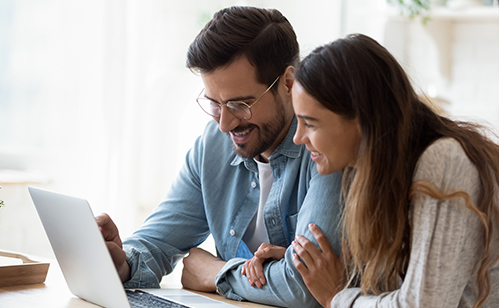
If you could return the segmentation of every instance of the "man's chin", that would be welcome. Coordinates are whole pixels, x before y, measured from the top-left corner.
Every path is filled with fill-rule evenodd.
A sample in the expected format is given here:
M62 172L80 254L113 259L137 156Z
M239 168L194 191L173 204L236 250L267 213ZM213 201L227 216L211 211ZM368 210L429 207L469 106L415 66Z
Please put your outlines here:
M258 155L260 153L257 153L253 155L253 153L248 151L246 144L243 144L233 143L232 148L236 155L237 155L243 158L252 158Z
M266 151L272 146L272 142L263 142L266 140L261 138L253 138L247 142L243 143L237 143L232 140L232 148L235 154L243 158L254 158L258 156ZM276 138L267 138L267 141L273 140Z

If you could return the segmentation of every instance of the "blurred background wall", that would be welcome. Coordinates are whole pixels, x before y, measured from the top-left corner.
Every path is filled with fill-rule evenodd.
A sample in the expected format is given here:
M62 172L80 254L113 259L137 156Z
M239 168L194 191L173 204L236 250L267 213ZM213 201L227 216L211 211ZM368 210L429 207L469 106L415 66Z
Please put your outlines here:
M201 79L184 67L187 47L202 27L218 9L232 5L252 5L279 9L295 27L303 56L318 46L350 33L359 32L372 36L391 51L406 69L418 90L440 105L449 116L474 120L498 129L499 115L499 10L491 1L470 1L456 5L455 1L430 1L433 8L422 17L409 18L382 0L339 0L181 1L159 0L155 1L105 0L70 1L58 0L0 0L0 186L0 197L6 204L0 211L0 248L43 256L53 255L26 189L29 184L88 199L95 213L108 212L119 226L122 236L130 235L164 196L183 162L186 153L209 119L196 105L195 99L202 86Z

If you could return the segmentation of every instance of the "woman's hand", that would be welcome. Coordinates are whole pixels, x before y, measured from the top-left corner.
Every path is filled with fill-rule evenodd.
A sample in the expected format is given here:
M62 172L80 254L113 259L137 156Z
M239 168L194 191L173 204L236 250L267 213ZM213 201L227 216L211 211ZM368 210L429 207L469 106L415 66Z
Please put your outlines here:
M295 266L300 273L306 285L312 294L321 305L328 308L333 298L341 289L345 274L343 265L341 261L333 250L326 237L315 224L310 224L309 229L319 243L321 251L316 248L313 243L304 237L298 234L292 244L292 246L296 253L293 256L293 262ZM304 262L300 261L299 256Z
M262 243L255 253L253 258L246 261L243 265L241 271L242 275L246 275L251 287L256 285L259 289L260 288L267 283L263 271L263 263L270 259L275 260L279 260L283 258L286 251L286 247L277 246L266 243Z

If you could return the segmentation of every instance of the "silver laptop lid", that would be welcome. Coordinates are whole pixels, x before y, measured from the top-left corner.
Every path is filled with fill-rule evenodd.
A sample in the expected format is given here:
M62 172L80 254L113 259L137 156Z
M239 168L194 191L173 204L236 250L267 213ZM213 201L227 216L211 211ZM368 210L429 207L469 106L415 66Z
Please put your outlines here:
M90 302L110 308L130 307L122 284L90 207L86 200L55 193L29 186L29 191L62 271L70 291L75 295Z
M73 294L87 301L109 308L116 308L131 307L110 255L87 200L56 193L33 187L28 187L31 196L55 254L70 290ZM223 307L231 308L236 306L209 298L205 296L181 289L142 289L142 290L194 308Z

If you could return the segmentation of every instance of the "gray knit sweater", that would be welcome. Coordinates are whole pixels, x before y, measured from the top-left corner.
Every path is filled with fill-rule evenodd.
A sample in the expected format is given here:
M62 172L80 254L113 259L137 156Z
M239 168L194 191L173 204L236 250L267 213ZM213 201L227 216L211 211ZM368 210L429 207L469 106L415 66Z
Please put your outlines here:
M481 250L483 246L483 226L476 215L466 207L462 198L450 200L437 200L425 195L418 195L411 201L411 228L412 234L410 260L406 277L399 290L382 294L378 296L361 296L359 287L346 289L337 294L331 303L331 307L434 307L438 308L453 307L472 307L476 301L477 291L476 277ZM455 139L439 139L427 148L418 161L413 180L427 180L445 192L450 192L456 189L466 190L476 205L480 186L478 171L468 158L461 146ZM484 307L491 308L499 308L499 264L493 264L490 269L491 285L491 294ZM496 221L491 247L493 256L497 256L499 248L499 229Z

